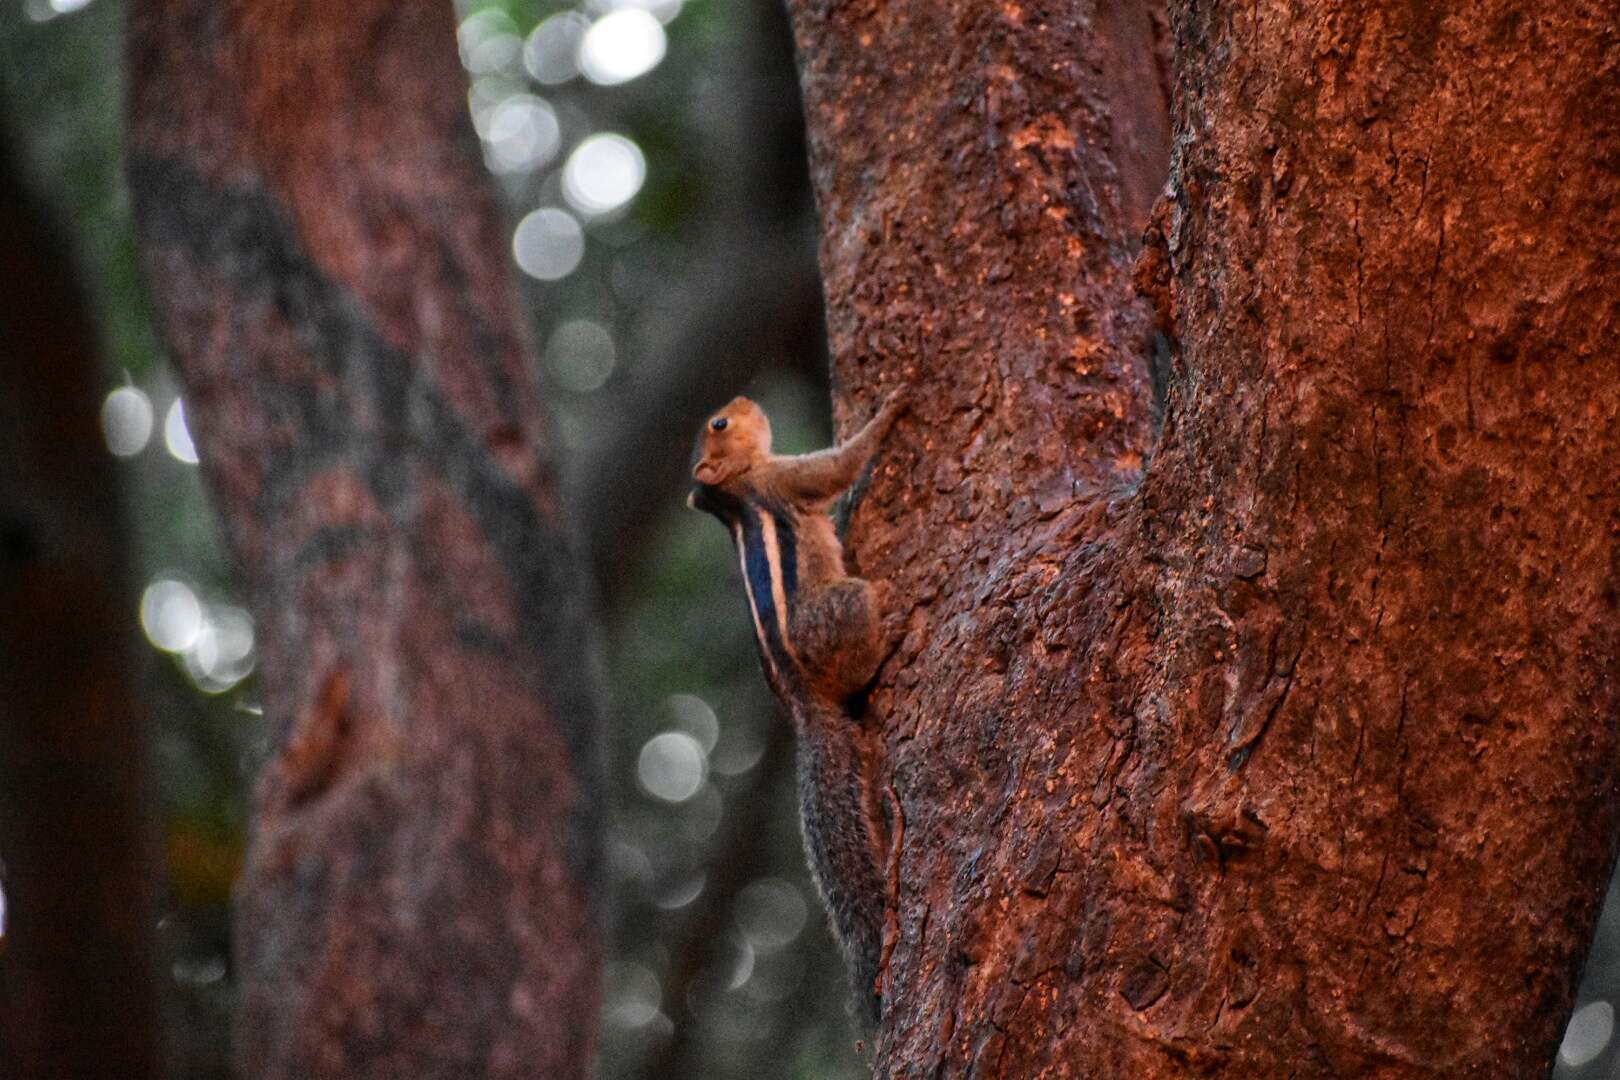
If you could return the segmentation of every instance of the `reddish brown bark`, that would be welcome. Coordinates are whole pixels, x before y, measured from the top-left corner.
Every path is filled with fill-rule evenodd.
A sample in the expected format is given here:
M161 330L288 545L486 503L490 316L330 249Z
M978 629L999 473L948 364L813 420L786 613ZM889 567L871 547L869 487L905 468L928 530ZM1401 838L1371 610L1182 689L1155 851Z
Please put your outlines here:
M266 712L279 748L256 793L254 835L236 899L240 1061L262 1076L582 1076L589 1056L599 960L595 912L597 738L587 593L556 505L521 319L514 307L503 231L469 126L449 4L151 1L131 14L131 178L148 264L206 468L248 583L260 635Z
M5 1076L159 1076L158 1014L151 962L154 846L146 831L143 718L135 678L136 625L127 562L127 534L97 416L102 386L89 309L71 260L71 246L14 176L4 139L0 139L0 388L0 862L5 914L0 946L0 1058Z
M1008 1077L1539 1076L1548 1069L1614 852L1620 595L1620 387L1611 353L1620 328L1620 31L1600 4L1172 5L1175 156L1162 250L1146 266L1173 341L1166 437L1138 482L1132 470L1147 447L1146 324L1124 283L1164 135L1149 8L1129 2L937 4L793 4L807 98L836 374L854 395L913 369L921 400L855 517L852 535L862 574L895 580L911 603L911 634L873 698L905 816L899 940L877 1053L878 1075Z

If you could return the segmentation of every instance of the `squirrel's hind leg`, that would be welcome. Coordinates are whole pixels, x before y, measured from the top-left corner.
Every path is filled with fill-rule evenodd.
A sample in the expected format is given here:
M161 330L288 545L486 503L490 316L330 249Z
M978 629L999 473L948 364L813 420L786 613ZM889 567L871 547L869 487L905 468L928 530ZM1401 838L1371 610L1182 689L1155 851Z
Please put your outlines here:
M792 635L799 657L813 690L826 701L842 702L870 682L884 656L882 637L883 591L872 583L858 578L846 578L831 583L806 596L793 615Z

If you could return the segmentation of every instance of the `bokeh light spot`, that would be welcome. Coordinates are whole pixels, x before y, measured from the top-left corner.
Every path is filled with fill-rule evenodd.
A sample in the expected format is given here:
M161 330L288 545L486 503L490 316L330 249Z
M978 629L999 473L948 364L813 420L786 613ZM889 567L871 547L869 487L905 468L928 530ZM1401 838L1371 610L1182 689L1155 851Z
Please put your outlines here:
M590 20L580 12L570 11L553 15L540 22L531 33L524 45L522 57L524 66L530 76L543 85L556 85L567 82L580 72L576 60L581 42L590 26Z
M667 25L679 14L683 6L683 0L593 0L590 4L591 9L599 13L616 10L629 9L639 9L647 11L656 17L662 23Z
M653 897L653 904L662 911L678 910L692 903L701 895L706 884L706 879L702 874L674 882L666 886Z
M672 695L667 700L667 706L673 715L677 724L696 739L706 754L714 752L719 736L719 722L714 710L707 701L695 695L681 693Z
M147 444L154 428L154 410L149 396L137 387L124 386L112 390L103 402L101 420L105 440L111 453L120 457L128 457L140 452Z
M733 776L742 775L756 766L763 757L765 746L758 732L745 725L731 724L726 727L723 738L715 750L712 763L714 770L722 775Z
M611 334L598 323L587 319L574 319L565 322L553 332L547 344L546 355L547 362L557 380L566 388L577 393L588 393L600 388L612 373L617 358Z
M781 948L792 942L802 930L808 918L808 908L798 889L787 881L777 878L765 878L754 882L745 888L738 898L736 912L738 927L751 945L760 952L770 952Z
M238 684L252 672L254 665L253 647L254 635L252 619L243 609L230 605L216 605L205 611L199 632L184 656L187 673L198 688L208 693L220 693Z
M645 966L634 962L621 961L610 965L607 972L604 1008L604 1017L612 1025L623 1028L639 1028L651 1023L661 1012L662 987L655 973Z
M548 207L533 211L522 219L514 232L513 249L516 262L523 271L536 279L550 281L566 277L579 265L584 253L583 229L575 218L564 210Z
M151 583L143 593L140 606L140 617L143 629L153 645L166 652L177 653L190 649L196 642L203 628L203 614L201 605L194 591L185 583L170 579L160 579Z
M737 957L730 976L726 984L726 989L734 991L739 989L745 985L753 975L757 956L757 952L747 941L738 944Z
M490 163L496 171L509 173L529 171L544 165L556 155L561 139L561 129L555 110L545 101L531 94L521 93L508 96L489 109L483 133L488 145Z
M1558 1054L1560 1061L1567 1067L1579 1067L1596 1059L1608 1045L1613 1034L1615 1016L1613 1006L1608 1001L1594 1001L1577 1010L1570 1020Z
M471 81L468 91L469 110L476 131L481 138L488 140L490 120L497 106L514 96L525 92L521 81L500 75L478 77Z
M620 838L614 838L609 841L607 860L611 877L616 881L622 882L635 881L645 881L651 878L653 873L651 862L643 848L632 841Z
M472 14L461 23L457 31L457 41L462 63L466 70L474 75L487 74L505 69L516 61L523 44L517 33L515 23L505 12L497 8L486 8Z
M564 196L575 209L586 215L604 214L620 208L631 200L641 188L646 176L645 157L635 143L620 134L598 133L582 141L570 155L563 169L562 182Z
M707 843L717 830L723 815L723 799L719 791L713 784L704 783L694 797L686 802L683 808L683 833L690 842L700 845Z
M88 6L91 0L23 0L24 15L30 20L37 23L47 21L57 16L78 11Z
M628 8L614 11L596 20L584 34L578 50L578 67L588 80L601 85L614 85L626 82L648 72L662 60L667 47L666 35L662 25L654 15L640 8Z
M178 398L171 405L166 415L164 426L165 445L171 456L182 463L196 465L199 460L196 449L185 418L183 400Z
M210 985L219 982L226 975L226 967L223 958L217 956L192 959L184 958L174 961L171 967L171 974L176 983L198 986Z
M665 732L651 738L644 745L638 757L637 775L644 789L653 796L668 802L683 802L697 793L703 784L706 764L704 752L696 740L682 732Z

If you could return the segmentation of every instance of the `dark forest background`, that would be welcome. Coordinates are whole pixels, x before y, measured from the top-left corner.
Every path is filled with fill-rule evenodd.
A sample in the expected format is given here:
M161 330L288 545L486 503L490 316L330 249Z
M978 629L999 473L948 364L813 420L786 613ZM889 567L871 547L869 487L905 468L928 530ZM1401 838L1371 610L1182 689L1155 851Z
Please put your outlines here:
M506 209L540 361L533 373L551 407L567 489L584 530L608 631L611 945L597 1056L602 1077L848 1077L862 1074L845 1011L843 976L803 863L793 798L791 741L759 678L725 537L682 505L694 414L745 391L767 406L782 450L813 449L829 439L826 369L800 108L785 17L771 0L604 0L573 5L516 0L458 5L460 54L469 77L468 105ZM227 1076L233 993L227 905L245 842L247 795L267 748L254 666L254 631L201 483L178 384L159 349L140 275L123 175L120 0L7 0L0 8L0 146L31 201L72 242L42 255L77 272L101 365L100 416L131 530L129 580L118 582L128 634L141 636L144 677L137 691L147 729L156 958L170 1076ZM1611 1002L1620 991L1620 909L1610 896L1557 1072L1562 1078L1617 1077ZM0 790L0 816L22 808ZM8 362L5 379L31 377ZM83 314L64 297L63 319Z

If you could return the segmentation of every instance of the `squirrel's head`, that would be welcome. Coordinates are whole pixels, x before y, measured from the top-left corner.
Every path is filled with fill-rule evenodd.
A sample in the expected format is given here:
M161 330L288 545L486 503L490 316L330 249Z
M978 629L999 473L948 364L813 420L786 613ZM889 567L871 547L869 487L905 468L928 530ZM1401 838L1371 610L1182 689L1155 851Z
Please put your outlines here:
M703 484L719 485L748 471L756 462L769 455L771 447L771 428L764 412L749 398L738 396L707 421L703 435L702 455L694 470L694 478Z

